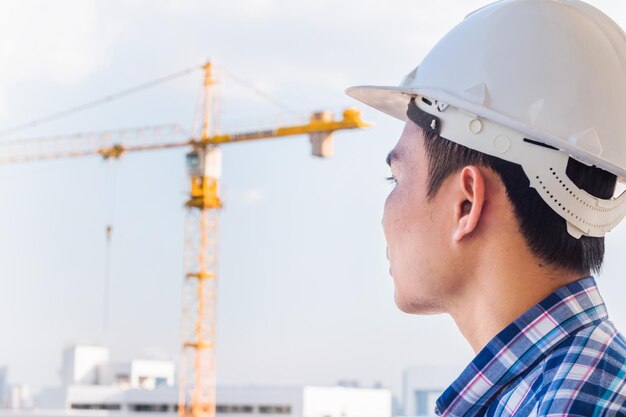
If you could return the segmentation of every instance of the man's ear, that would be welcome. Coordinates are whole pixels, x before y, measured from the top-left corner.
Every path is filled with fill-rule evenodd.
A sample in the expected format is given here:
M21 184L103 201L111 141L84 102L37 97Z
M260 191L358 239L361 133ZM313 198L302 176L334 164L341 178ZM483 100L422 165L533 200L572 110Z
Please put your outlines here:
M455 218L456 226L453 235L453 240L457 242L470 235L476 229L481 217L485 199L485 180L483 174L479 168L475 166L466 166L461 171L458 178L459 182L458 197L455 201Z

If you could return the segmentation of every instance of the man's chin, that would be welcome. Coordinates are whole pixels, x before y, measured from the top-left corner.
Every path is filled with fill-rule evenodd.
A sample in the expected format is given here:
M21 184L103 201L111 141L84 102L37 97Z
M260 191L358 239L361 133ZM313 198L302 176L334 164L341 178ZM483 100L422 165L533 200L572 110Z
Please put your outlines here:
M426 299L407 299L399 297L397 293L394 296L395 303L399 310L405 313L421 315L431 315L444 313L445 311L441 303L436 300Z

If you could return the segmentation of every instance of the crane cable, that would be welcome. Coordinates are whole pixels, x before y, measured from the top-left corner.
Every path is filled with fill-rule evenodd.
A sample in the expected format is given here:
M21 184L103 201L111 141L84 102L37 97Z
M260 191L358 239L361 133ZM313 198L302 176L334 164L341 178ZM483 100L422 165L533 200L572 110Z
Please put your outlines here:
M118 160L113 158L109 158L105 160L106 164L105 171L105 203L106 207L105 244L103 298L103 311L102 322L103 332L106 334L109 322L109 309L112 255L112 243L115 207L116 176Z
M184 76L190 73L203 69L203 66L195 66L151 81L89 102L55 113L36 119L32 121L14 126L6 129L0 130L0 137L19 131L38 126L38 125L77 113L100 105L105 104L129 95L148 89Z
M201 65L188 68L134 87L129 88L107 96L64 110L24 123L0 130L0 138L9 134L35 127L45 123L65 117L101 105L109 103L116 100L182 77L196 71L203 70L205 65ZM220 71L236 83L248 89L256 95L286 112L296 116L300 114L279 100L221 66L219 66Z
M281 101L271 96L271 95L239 77L226 69L221 65L218 67L220 71L232 80L238 84L248 89L261 98L265 99L268 102L278 107L284 111L293 115L300 116L300 113L291 108Z

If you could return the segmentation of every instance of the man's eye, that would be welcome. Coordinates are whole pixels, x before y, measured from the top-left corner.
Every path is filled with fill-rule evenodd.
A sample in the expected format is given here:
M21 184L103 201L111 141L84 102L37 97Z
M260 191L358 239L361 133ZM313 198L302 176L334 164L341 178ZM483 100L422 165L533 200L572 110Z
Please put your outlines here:
M397 182L396 178L392 176L388 176L390 177L386 177L385 180L391 183L396 184Z

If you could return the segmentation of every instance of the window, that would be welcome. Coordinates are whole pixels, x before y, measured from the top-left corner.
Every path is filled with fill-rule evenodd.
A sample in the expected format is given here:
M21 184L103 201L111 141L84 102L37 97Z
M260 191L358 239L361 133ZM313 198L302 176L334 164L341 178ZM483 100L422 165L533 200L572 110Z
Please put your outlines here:
M216 412L226 414L230 413L234 413L245 414L243 413L251 414L257 412L261 414L291 414L291 405L261 405L257 407L252 405L232 404L218 404L216 407Z
M251 405L217 405L216 407L216 411L222 413L253 413L255 408Z
M291 406L287 405L261 405L263 406L259 406L259 413L266 414L290 414L291 412Z
M117 374L115 377L115 383L119 385L128 385L130 382L130 376L127 374Z
M166 412L170 410L167 404L132 404L128 406L131 411L140 412Z
M75 403L70 405L71 410L72 409L85 410L120 410L122 405L118 404L87 404Z

